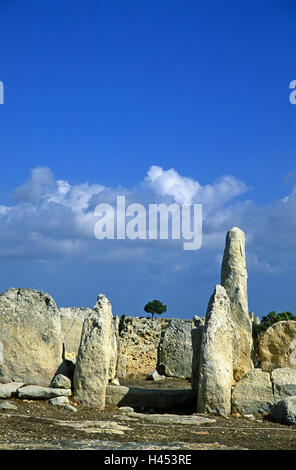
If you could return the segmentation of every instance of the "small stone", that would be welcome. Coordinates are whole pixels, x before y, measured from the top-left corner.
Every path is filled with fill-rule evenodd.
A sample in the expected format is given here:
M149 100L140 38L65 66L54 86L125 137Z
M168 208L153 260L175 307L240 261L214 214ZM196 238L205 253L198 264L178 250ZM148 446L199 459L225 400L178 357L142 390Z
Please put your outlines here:
M122 406L124 407L119 407L119 411L123 413L127 413L134 412L134 409L132 407L126 406Z
M150 380L158 381L163 379L161 377L156 370L151 371L147 376L147 379Z
M61 396L59 397L53 398L49 400L49 403L56 406L63 406L69 404L69 401L67 397Z
M0 385L0 398L10 398L12 394L16 393L17 390L25 384L21 382L11 382L9 383Z
M70 389L71 387L71 381L69 378L62 374L57 374L53 379L51 383L51 387L54 388L66 389Z
M17 410L17 407L12 403L8 401L5 401L0 404L0 410L15 410L13 411Z
M75 407L70 405L71 404L67 404L64 408L65 410L76 413L78 411Z
M110 381L109 383L113 385L120 386L120 383L118 378L115 378L111 380Z

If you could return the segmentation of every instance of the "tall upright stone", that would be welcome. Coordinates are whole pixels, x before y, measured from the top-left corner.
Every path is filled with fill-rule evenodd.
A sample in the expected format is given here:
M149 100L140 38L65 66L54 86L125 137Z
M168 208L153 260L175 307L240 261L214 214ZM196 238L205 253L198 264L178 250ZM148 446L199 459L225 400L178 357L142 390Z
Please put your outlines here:
M100 294L92 312L87 317L84 321L82 331L81 340L76 363L73 382L75 399L86 406L103 410L105 406L106 389L108 382L109 369L111 353L112 327L112 309L109 300L102 294Z
M236 332L233 343L234 374L234 380L238 382L249 370L253 368L253 363L251 358L253 341L252 338L252 324L248 309L247 284L247 275L245 249L245 240L244 231L234 226L227 234L221 272L221 284L225 289L230 301L230 310L232 319L235 324Z
M11 288L0 295L0 383L19 382L49 386L51 381L62 362L63 340L59 313L54 300L49 294L28 288Z
M212 413L226 416L230 414L231 410L231 388L233 380L233 335L234 325L230 313L230 304L229 299L225 290L221 285L216 285L214 292L210 299L205 319L205 324L202 335L200 355L198 392L198 411L204 413Z

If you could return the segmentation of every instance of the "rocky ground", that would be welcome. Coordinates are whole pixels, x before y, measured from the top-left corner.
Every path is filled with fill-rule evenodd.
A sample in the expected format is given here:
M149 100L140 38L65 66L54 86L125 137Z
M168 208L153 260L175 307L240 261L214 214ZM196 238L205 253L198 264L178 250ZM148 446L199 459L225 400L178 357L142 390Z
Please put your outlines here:
M136 413L123 414L114 406L107 406L104 413L78 405L72 399L70 403L78 409L77 413L70 412L61 407L51 405L46 401L11 399L10 402L17 406L17 410L0 410L0 449L125 449L135 449L139 450L150 449L210 450L223 449L274 449L289 450L296 449L296 426L288 426L272 423L260 416L249 418L237 416L232 416L227 419L215 416L203 415L162 415L144 412L140 410ZM121 384L151 387L161 387L160 383L128 379ZM171 380L166 380L166 388L185 388L191 385L186 381Z

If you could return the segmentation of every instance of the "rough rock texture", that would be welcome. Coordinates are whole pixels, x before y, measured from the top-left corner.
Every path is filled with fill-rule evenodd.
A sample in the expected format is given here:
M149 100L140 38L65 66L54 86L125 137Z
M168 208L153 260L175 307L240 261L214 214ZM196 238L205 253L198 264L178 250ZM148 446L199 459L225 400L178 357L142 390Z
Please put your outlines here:
M110 381L111 380L115 378L117 373L117 367L118 345L118 336L119 324L120 320L118 316L113 316L112 323L111 347L110 358L109 369L109 373L108 377Z
M57 374L52 381L50 386L53 388L59 388L70 389L71 387L71 380L67 377L61 374Z
M291 425L296 424L296 396L291 396L293 397L288 397L278 402L271 408L270 417L273 421L285 424Z
M205 412L214 413L225 416L229 415L231 410L231 387L233 380L233 362L232 351L233 323L230 317L230 306L229 299L224 288L218 284L209 302L205 320L205 327L202 335L200 359L200 368L198 392L198 412Z
M85 405L103 410L105 405L106 388L108 381L111 349L112 327L112 310L110 302L104 295L100 294L93 311L85 320L83 326L80 346L74 373L73 383L75 399Z
M18 388L22 387L25 384L21 382L13 382L9 383L0 385L0 398L9 398L17 392Z
M270 379L270 374L262 371L261 369L252 369L241 379L233 389L232 396L232 412L238 412L244 414L260 413L265 414L269 412L274 402L272 383Z
M63 307L59 309L62 330L64 338L65 352L68 357L72 356L74 360L78 353L80 343L83 324L85 318L93 311L89 308L85 307Z
M69 404L69 399L67 397L63 396L58 396L60 397L53 398L49 400L49 403L55 406L64 406L68 404Z
M282 398L290 396L296 396L296 370L287 368L281 368L277 369L274 369L271 374L271 378L273 385L274 398L276 402Z
M157 366L157 352L160 341L161 333L161 321L157 319L152 319L122 316L120 320L119 331L119 362L122 355L126 355L126 375L136 377L146 375ZM121 363L120 368L117 373L117 377L124 377L124 373L122 365Z
M17 406L16 406L12 403L8 401L3 401L5 402L0 403L0 410L6 410L15 411L17 410Z
M14 381L18 381L48 386L62 361L63 337L61 329L60 316L55 303L51 296L46 293L30 289L19 289L11 288L0 295L0 382L4 383Z
M117 370L116 374L118 378L126 378L127 372L127 356L128 355L119 353L117 361Z
M179 319L171 319L169 322L159 346L159 356L158 360L159 364L163 365L165 375L168 376L190 378L192 371L192 343L191 336L192 322Z
M71 390L46 387L35 385L30 385L19 388L17 395L19 398L34 399L48 399L63 396L71 396Z
M193 319L193 327L191 331L192 347L192 372L191 385L193 390L197 392L198 388L199 380L200 355L201 351L201 342L204 326L205 319L195 316Z
M296 321L281 321L270 326L263 335L259 343L259 352L262 369L266 371L272 371L273 369L287 367L296 369Z
M253 363L251 358L252 350L252 324L248 309L247 286L247 275L245 251L245 239L244 232L235 226L227 234L221 272L221 284L225 289L230 301L230 305L231 317L235 324L235 334L233 337L233 355L234 365L233 374L235 382L239 380L253 367Z

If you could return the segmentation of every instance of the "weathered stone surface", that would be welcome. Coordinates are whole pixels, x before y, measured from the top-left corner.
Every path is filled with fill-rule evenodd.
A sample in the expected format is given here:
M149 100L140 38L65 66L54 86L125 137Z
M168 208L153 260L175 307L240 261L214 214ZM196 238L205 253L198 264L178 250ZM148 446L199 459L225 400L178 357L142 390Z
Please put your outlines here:
M8 410L15 411L17 410L17 406L16 406L12 403L8 401L3 401L5 402L0 403L0 410Z
M270 326L263 335L259 343L259 353L261 362L261 366L264 371L272 371L273 369L286 367L296 369L296 321L281 321Z
M115 378L117 373L117 364L118 346L119 324L120 320L118 316L113 316L112 321L112 325L111 346L110 355L109 372L108 376L109 380L111 380Z
M116 405L118 405L124 397L128 394L129 390L129 388L125 386L108 385L106 389L106 403Z
M229 415L231 410L231 387L233 379L233 362L232 351L233 329L233 323L230 317L230 308L229 299L224 288L218 284L209 302L205 320L205 324L201 344L198 396L198 412L205 412L214 413L225 416Z
M221 272L221 284L225 289L230 301L230 305L231 317L235 324L235 335L233 335L233 357L234 365L233 374L235 382L239 380L253 367L253 363L251 358L252 352L252 323L248 309L247 286L247 274L245 252L245 239L244 232L237 227L233 227L227 234Z
M158 370L154 370L152 371L147 375L147 379L150 380L159 381L165 379L165 376L161 375L160 376L158 372L156 371Z
M127 355L125 354L119 353L117 363L117 377L120 378L126 378L127 374Z
M283 398L290 396L296 396L296 370L288 368L281 368L277 369L274 369L271 374L271 378L273 385L273 390L275 402Z
M11 288L0 295L0 348L2 352L0 359L0 382L21 381L32 384L49 385L62 360L63 335L62 335L59 312L52 297L43 292L30 289L19 289Z
M21 382L13 382L9 383L0 385L0 398L9 398L14 394L17 392L18 388L22 387L25 384Z
M201 342L202 336L204 328L205 318L200 318L196 316L193 319L193 327L191 331L192 347L192 375L191 382L192 390L197 391L199 386L199 372L200 364Z
M19 388L17 394L18 398L33 399L49 399L62 396L71 396L71 390L67 389L61 389L46 387L35 385L30 385Z
M69 404L66 404L64 408L65 410L76 413L78 410L73 406Z
M192 343L191 336L192 322L179 319L171 319L169 322L159 346L159 357L158 362L164 366L164 371L166 376L190 378L192 371Z
M76 358L79 349L80 343L83 324L85 319L92 311L92 309L85 307L61 307L59 309L61 324L62 331L64 338L65 354L72 355L72 358Z
M288 397L278 402L271 407L270 417L273 421L285 424L291 425L296 424L296 396L291 396L293 397Z
M104 295L100 294L93 311L84 321L79 351L75 368L73 381L74 393L76 400L88 406L100 409L104 409L105 403L106 387L108 383L112 330L112 310L110 302Z
M119 411L122 413L133 413L134 411L135 410L131 407L127 406L122 406L124 407L119 407Z
M119 331L119 360L122 359L122 355L126 356L126 376L146 376L149 372L157 367L157 352L160 341L161 333L161 321L158 319L142 318L122 316L120 320ZM124 371L117 369L117 377L124 377Z
M252 369L241 379L233 389L232 396L232 412L236 412L244 414L252 414L254 413L265 414L269 412L274 401L273 391L269 373L264 372L260 369Z
M145 414L132 412L127 415L130 417L141 419L149 422L157 424L161 424L174 425L174 424L181 425L191 425L195 426L198 425L215 423L217 419L210 418L197 414L186 415L166 414ZM124 416L122 419L124 420Z
M50 386L53 388L57 388L70 389L71 387L71 380L67 377L62 374L57 374L53 379Z
M49 400L49 403L55 406L64 406L68 404L69 404L69 399L67 397L63 396L58 396L60 397L53 398Z

